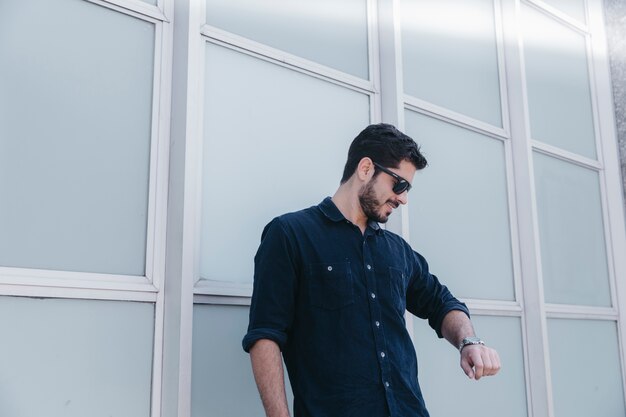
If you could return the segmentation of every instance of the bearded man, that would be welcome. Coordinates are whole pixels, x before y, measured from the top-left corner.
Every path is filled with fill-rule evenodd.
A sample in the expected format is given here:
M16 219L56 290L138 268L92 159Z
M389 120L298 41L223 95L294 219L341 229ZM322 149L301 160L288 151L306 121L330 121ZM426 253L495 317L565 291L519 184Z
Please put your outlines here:
M475 335L466 305L458 300L430 273L426 260L399 236L380 227L401 204L406 204L415 172L428 165L414 140L390 124L369 125L352 141L340 185L333 197L327 197L319 205L275 218L265 227L255 261L254 283L248 331L243 340L243 349L250 354L255 378L267 417L289 417L283 375L282 358L286 365L294 396L294 417L429 417L418 383L416 354L405 324L405 311L428 321L439 337L443 337L460 350L460 366L469 378L474 379L496 374L500 368L500 360L496 351L488 347Z

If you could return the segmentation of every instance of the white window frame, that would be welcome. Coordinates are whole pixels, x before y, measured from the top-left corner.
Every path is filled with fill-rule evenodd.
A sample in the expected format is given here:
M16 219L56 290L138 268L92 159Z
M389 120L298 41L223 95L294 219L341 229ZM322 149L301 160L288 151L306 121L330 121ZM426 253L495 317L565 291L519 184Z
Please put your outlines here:
M164 385L164 390L175 393L177 403L163 413L164 417L189 416L191 412L191 357L193 304L246 306L250 304L251 285L199 280L199 232L203 96L204 52L207 41L370 95L371 122L385 121L404 129L404 111L412 110L485 135L504 143L515 293L515 301L464 299L475 315L484 316L519 317L521 321L528 416L554 417L547 328L547 318L599 319L618 322L622 375L626 390L626 283L615 278L626 275L626 260L613 254L626 253L626 230L623 212L619 162L617 158L615 127L601 0L587 0L588 21L581 23L539 0L494 0L503 128L497 127L404 94L402 83L402 55L400 33L399 0L368 0L369 82L210 26L205 25L204 1L186 0L188 45L186 109L183 113L186 129L184 156L175 161L174 166L184 170L184 180L178 186L184 188L184 204L175 219L179 222L182 241L176 248L181 252L170 256L182 265L173 278L180 279L172 304L180 315L174 328L178 331L176 358L166 355L164 363L176 362L178 378L171 386ZM545 153L599 171L613 305L609 308L544 304L532 151ZM533 140L530 136L524 73L523 46L520 29L520 8L522 3L535 7L573 28L593 35L587 37L598 160L594 161ZM400 216L391 217L388 228L409 240L408 209L403 206ZM407 314L407 328L412 332L411 316Z
M151 133L150 144L150 163L145 272L144 276L12 267L0 267L0 294L22 296L61 296L110 299L120 299L142 301L156 301L156 294L162 285L164 270L166 206L167 202L168 144L169 134L167 117L162 117L169 114L168 75L170 64L164 46L166 42L168 21L160 6L153 6L137 0L84 0L92 3L153 24L155 28L153 68ZM160 5L168 0L160 0Z
M388 115L385 120L404 129L404 108L504 141L507 172L507 184L516 302L468 299L464 300L475 315L515 316L521 318L528 411L531 416L554 416L547 331L547 318L597 319L618 322L622 376L626 391L625 308L617 303L626 301L625 284L618 281L617 276L626 276L626 262L613 254L626 252L626 241L621 193L614 191L621 189L619 163L616 156L612 98L601 0L588 0L585 5L588 11L587 22L581 23L539 0L505 2L494 0L503 126L499 128L417 98L404 94L401 82L402 73L400 37L399 0L381 0L379 8L392 8L392 12L381 10L381 14L394 15L392 28L381 29L381 39L389 39L384 47L396 49L394 61L384 61L382 71L399 79L395 91L387 93L396 97L389 100L383 90L383 102L389 107L402 105L402 110L383 112ZM544 303L532 153L534 151L545 153L599 172L612 304L611 308L559 305ZM585 33L586 41L598 161L592 160L531 139L528 118L522 36L518 29L520 22L520 7L522 3L528 4L573 29ZM390 229L402 234L405 239L409 240L408 209L405 205L400 218L389 221ZM407 326L412 332L412 317L407 314Z
M168 199L171 97L173 28L169 17L173 16L174 7L173 0L158 0L155 6L138 0L83 0L153 24L155 28L153 66L149 179L145 274L142 276L25 268L0 267L0 296L14 296L146 302L155 304L153 351L146 354L152 354L151 398L150 417L160 417L162 399L161 390L163 369L162 365L164 338L164 297L166 245L166 224Z
M361 78L235 34L204 23L205 15L204 4L197 9L198 16L193 20L202 22L200 28L201 42L195 42L197 58L198 74L204 74L204 65L205 43L212 43L271 63L276 65L317 78L368 96L370 105L370 119L373 123L381 119L380 112L378 78L378 63L375 0L367 0L368 52L368 65L369 81ZM200 240L202 157L202 141L203 123L202 119L204 98L202 93L198 93L195 125L199 128L191 141L196 157L191 163L191 171L189 175L193 178L195 199L194 208L188 213L194 225L191 232L186 237L194 244L194 266L193 270L194 294L199 295L231 297L252 297L252 284L201 279L199 271ZM198 90L203 92L203 76L197 79Z

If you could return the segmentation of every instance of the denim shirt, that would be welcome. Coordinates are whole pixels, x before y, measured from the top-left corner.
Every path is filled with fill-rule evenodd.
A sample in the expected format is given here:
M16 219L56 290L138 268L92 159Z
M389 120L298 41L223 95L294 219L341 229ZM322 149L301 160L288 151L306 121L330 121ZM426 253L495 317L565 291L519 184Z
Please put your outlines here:
M405 310L428 321L440 338L443 317L452 310L460 310L470 316L466 306L455 298L429 271L425 259L417 253L399 236L383 229L375 222L370 222L364 233L342 215L329 197L320 204L298 212L286 214L276 218L265 227L255 261L254 283L248 331L243 340L243 348L247 352L258 339L270 339L277 343L282 352L294 395L294 417L423 417L428 416L417 379L417 360L413 344L405 325Z

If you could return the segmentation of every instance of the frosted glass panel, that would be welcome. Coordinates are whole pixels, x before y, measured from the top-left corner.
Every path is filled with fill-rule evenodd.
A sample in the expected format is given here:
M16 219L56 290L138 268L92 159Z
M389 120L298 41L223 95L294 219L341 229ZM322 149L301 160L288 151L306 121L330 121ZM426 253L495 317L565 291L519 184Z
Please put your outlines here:
M431 416L449 416L514 417L527 417L526 392L520 318L511 317L473 316L472 320L477 333L490 346L497 350L502 362L502 370L495 376L487 377L478 381L469 380L459 365L459 352L444 339L439 339L425 321L414 318L415 342L419 366L419 380L426 404Z
M207 0L206 13L207 24L226 30L253 40L327 66L367 79L368 74L367 15L367 0Z
M2 338L0 352L0 415L20 417L150 417L154 315L154 305L150 303L0 297L0 332Z
M585 40L584 36L568 28L528 6L522 5L524 52L531 133L532 138L590 158L596 158L594 130Z
M0 172L0 266L143 275L145 267L152 95L154 28L152 24L85 1L1 0L0 6Z
M405 117L407 133L417 141L429 162L429 166L415 175L414 190L409 195L410 236L412 246L428 260L432 271L448 285L456 296L468 298L514 300L514 292L504 150L502 142L408 110Z
M586 20L585 4L585 0L542 0L547 4L548 4L570 16L584 23Z
M403 82L405 92L410 95L497 126L502 126L493 0L401 0L402 31L402 45L404 76Z
M610 306L610 293L598 174L594 171L535 152L534 163L541 251L545 301L549 303L580 304L598 306Z
M548 319L548 331L549 339L553 397L555 417L624 416L626 412L625 408L616 323L612 321L580 320Z
M369 96L218 46L207 44L205 87L204 140L202 194L202 214L200 276L207 279L246 282L252 282L253 261L263 228L275 216L317 204L325 197L334 193L340 179L350 143L369 122Z
M265 415L252 372L249 356L241 347L241 341L247 330L249 307L198 305L194 306L193 330L192 383L191 399L192 403L192 417L218 416L223 417L264 417ZM285 378L288 401L291 409L293 397L287 376Z

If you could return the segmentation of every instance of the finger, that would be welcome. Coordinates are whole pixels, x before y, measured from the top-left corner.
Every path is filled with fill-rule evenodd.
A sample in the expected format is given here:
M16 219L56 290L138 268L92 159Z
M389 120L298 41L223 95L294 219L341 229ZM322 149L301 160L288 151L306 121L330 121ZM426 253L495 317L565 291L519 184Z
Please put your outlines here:
M489 349L482 349L480 353L481 353L481 357L483 361L483 376L489 376L493 374L493 363L492 358L490 354Z
M461 359L461 367L466 375L471 379L474 379L474 372L472 366L469 362L466 356L462 356Z
M497 374L501 368L501 363L500 358L496 350L493 350L491 351L492 355L492 361L494 364L494 370L493 375Z
M478 380L483 376L484 368L484 364L480 354L477 353L472 351L470 354L474 367L474 375L476 380Z
M501 365L499 356L497 352L493 349L486 348L485 352L483 357L489 359L484 359L485 365L483 372L484 376L489 376L497 374L499 372Z

